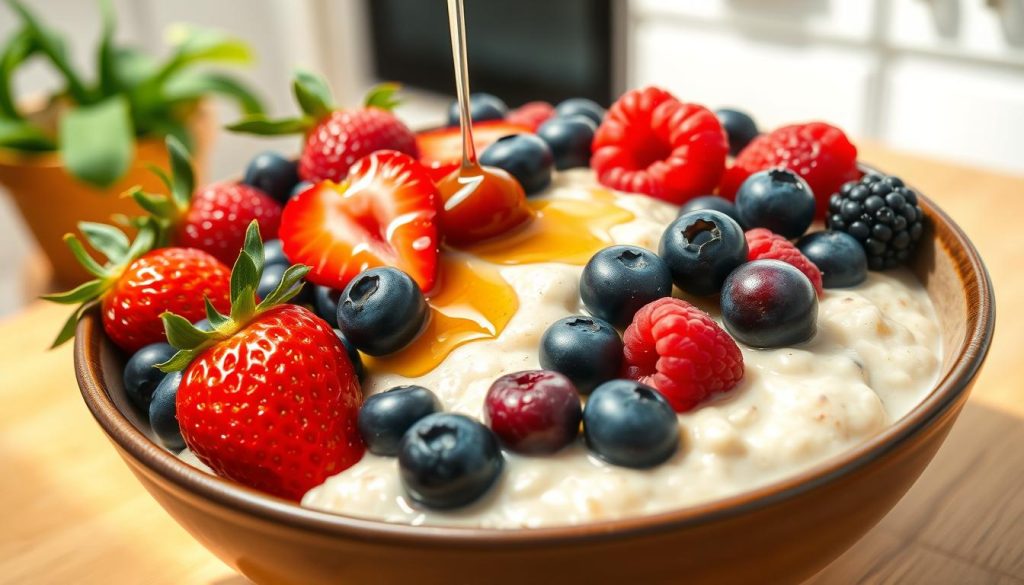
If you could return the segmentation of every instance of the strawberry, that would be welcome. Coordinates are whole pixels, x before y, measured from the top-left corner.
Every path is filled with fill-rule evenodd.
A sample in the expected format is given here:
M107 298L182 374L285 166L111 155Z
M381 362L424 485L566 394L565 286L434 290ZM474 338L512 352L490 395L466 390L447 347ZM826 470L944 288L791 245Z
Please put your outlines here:
M591 166L602 184L621 191L641 193L679 205L695 197L712 192L724 171L728 146L727 137L714 113L699 105L681 102L668 92L655 87L627 91L611 108L595 134L592 146Z
M257 305L255 291L261 277L265 259L257 225L254 221L248 230L245 245L231 273L231 311L228 317L207 304L207 317L214 328L210 332L197 329L187 318L168 312L162 315L169 342L180 351L159 368L166 372L183 371L176 397L176 414L185 444L217 474L276 496L297 501L306 491L358 462L365 451L356 426L361 394L358 377L342 343L329 325L306 308L285 303L300 292L308 266L290 266L276 289Z
M308 72L299 72L293 82L293 92L304 114L301 118L271 120L261 115L252 115L228 127L232 131L263 135L278 135L304 133L305 143L299 162L299 175L304 181L316 182L327 180L341 182L356 161L378 150L395 150L415 157L419 155L414 133L390 111L399 103L393 96L400 86L396 84L382 84L370 90L361 108L340 109L333 105L329 88L324 80Z
M431 290L437 274L440 238L438 226L440 199L437 189L424 168L408 155L394 151L378 151L361 159L353 165L346 180L340 184L327 181L306 190L289 201L284 210L280 232L285 255L294 261L311 266L309 281L340 290L361 272L369 268L381 266L397 267L411 276L424 292Z
M151 219L143 222L136 240L130 244L124 233L112 226L83 222L78 225L88 243L108 257L108 262L102 266L89 256L81 242L70 233L64 238L74 254L90 273L98 277L68 292L46 295L44 299L63 304L76 304L80 305L65 324L53 345L58 346L74 336L75 326L82 315L96 300L100 300L102 325L108 337L125 352L133 353L142 347L166 339L159 315L166 310L176 311L188 319L199 320L204 316L203 305L196 300L206 295L216 307L227 307L230 274L227 267L210 255L197 249L174 247L151 250L158 230Z
M432 179L437 182L445 178L460 166L462 159L462 140L460 127L454 126L421 132L416 135L420 161L428 170ZM478 154L503 136L534 132L529 126L507 122L502 120L473 123L473 143Z
M555 109L553 105L544 101L533 101L525 104L509 112L505 119L508 123L519 124L528 127L534 132L546 121L555 115Z
M231 182L214 183L198 190L194 187L194 174L188 154L183 145L175 137L167 136L167 147L171 158L172 178L160 174L170 195L147 194L137 187L130 191L133 198L164 228L165 236L177 245L195 248L208 252L226 265L232 263L243 244L247 226L254 220L258 221L262 232L270 239L276 238L281 214L281 205L267 194L249 185Z

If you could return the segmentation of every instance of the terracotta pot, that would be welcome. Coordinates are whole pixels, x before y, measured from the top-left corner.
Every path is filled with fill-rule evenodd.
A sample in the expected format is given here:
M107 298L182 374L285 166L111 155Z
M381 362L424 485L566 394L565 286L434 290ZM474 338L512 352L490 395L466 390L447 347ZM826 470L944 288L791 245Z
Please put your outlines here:
M143 416L131 407L121 381L124 358L104 336L98 312L92 311L79 323L75 351L76 375L86 404L133 473L158 502L203 545L257 584L437 584L488 583L687 584L797 583L823 568L860 538L898 502L929 463L958 416L991 344L996 313L991 282L975 248L953 221L924 196L920 200L930 224L913 267L935 305L941 324L943 354L940 377L934 390L906 416L872 438L805 471L739 495L660 514L575 526L520 530L409 526L330 514L301 507L194 469L157 445Z
M150 192L164 192L165 188L146 166L152 164L168 170L168 157L162 138L148 138L137 141L134 160L125 176L110 188L100 190L81 182L66 171L56 153L27 154L0 148L0 183L12 197L37 242L52 266L55 284L62 288L70 288L92 277L76 261L62 240L64 234L77 231L77 222L88 221L109 223L113 214L139 215L144 212L129 198L123 198L119 195L133 186L140 185ZM194 157L198 184L203 182L215 129L216 120L210 104L201 103L187 122L195 144Z

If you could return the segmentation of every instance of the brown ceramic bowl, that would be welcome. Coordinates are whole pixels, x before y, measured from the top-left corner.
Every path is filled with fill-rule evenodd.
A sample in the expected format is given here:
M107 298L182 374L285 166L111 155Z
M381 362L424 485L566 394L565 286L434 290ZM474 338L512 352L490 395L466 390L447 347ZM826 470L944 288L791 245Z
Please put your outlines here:
M959 228L930 201L922 197L922 206L931 221L914 268L926 286L942 321L944 355L940 380L932 393L908 415L865 443L785 480L732 497L661 514L579 526L510 531L396 525L309 510L207 474L186 465L155 444L144 421L128 405L120 379L123 359L104 337L97 312L90 313L79 325L75 351L76 374L86 403L127 464L152 496L203 545L255 583L303 584L336 583L366 584L558 583L796 583L826 566L878 522L914 483L942 443L960 411L991 343L994 321L994 299L990 280L976 250Z

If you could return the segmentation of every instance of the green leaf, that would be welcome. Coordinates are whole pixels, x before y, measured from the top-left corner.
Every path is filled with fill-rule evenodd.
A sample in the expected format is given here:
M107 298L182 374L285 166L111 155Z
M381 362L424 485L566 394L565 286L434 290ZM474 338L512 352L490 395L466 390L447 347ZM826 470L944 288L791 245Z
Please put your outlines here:
M183 370L192 362L197 352L196 350L181 350L176 353L166 362L155 365L158 369L165 373L170 373Z
M233 305L235 304L245 289L255 290L260 277L254 259L247 253L242 251L233 266L230 283L230 299ZM232 309L232 316L234 316L234 309Z
M137 205L154 217L164 219L175 217L176 213L176 208L170 198L166 196L158 194L150 194L142 191L141 187L135 187L128 192L135 201Z
M146 163L146 168L160 180L168 192L170 192L172 188L171 178L163 168L151 163ZM141 187L137 186L132 189L134 190L141 190Z
M249 63L254 59L250 47L242 40L219 31L180 24L168 28L168 40L177 48L171 58L160 70L156 77L162 81L169 79L171 75L188 65L199 62L222 62Z
M327 115L333 109L330 89L321 77L306 71L298 71L293 82L293 92L303 112L309 116L317 119Z
M143 218L138 223L138 233L127 253L124 262L130 262L134 260L153 249L158 239L158 233L160 229L156 221L151 218Z
M304 285L303 279L308 273L311 267L303 265L293 265L286 270L277 286L257 307L257 311L261 311L286 302L298 294L302 289Z
M0 147L26 151L53 151L56 146L52 139L40 129L29 122L23 120L0 118Z
M84 313L95 304L91 302L85 303L76 308L75 310L64 324L61 330L51 346L51 349L58 347L75 336L76 327Z
M99 0L99 5L102 21L101 39L98 49L98 94L102 96L108 96L117 92L119 88L117 75L118 69L113 37L116 26L116 17L111 0Z
M107 286L108 283L102 279L95 279L86 282L68 291L44 295L39 298L60 304L80 304L93 299L99 296Z
M231 320L227 316L223 315L219 310L214 307L208 296L204 296L205 310L206 316L212 327L216 330Z
M80 104L87 104L91 102L90 94L71 64L64 39L41 23L36 16L25 7L23 3L18 0L8 0L8 3L14 11L18 13L33 39L34 43L42 53L46 55L63 76L67 84L67 90L73 99Z
M157 61L148 53L132 47L114 47L113 52L114 77L118 80L120 86L125 89L135 88L158 73Z
M229 131L243 133L267 136L298 134L308 131L315 123L312 118L307 117L272 120L262 115L248 116L237 122L226 127Z
M247 322L256 311L256 298L254 285L244 285L232 303L231 312L231 319L237 324L243 324Z
M69 111L59 120L60 152L64 164L71 174L86 182L99 187L109 187L124 175L131 163L134 155L134 133L129 115L128 103L123 96L117 95L93 106L80 106Z
M165 312L161 315L161 319L164 325L168 341L174 348L187 350L196 348L213 338L216 333L204 331L196 327L188 320L178 315L169 312Z
M250 256L254 263L257 274L257 281L263 271L265 260L264 248L259 229L259 225L257 220L253 220L248 226L246 232L243 247L243 251Z
M208 71L183 72L176 75L166 83L163 89L163 98L168 102L176 103L186 101L193 101L208 95L215 94L234 100L245 115L251 115L262 114L264 110L261 100L242 83L234 78L224 74Z
M169 134L166 138L166 145L170 159L171 171L172 199L179 208L187 208L191 200L195 185L195 178L191 160L187 148L179 139Z
M13 120L22 119L17 109L16 99L13 94L12 83L13 76L16 70L36 49L31 32L27 28L21 30L16 34L10 37L0 53L0 118L6 117Z
M130 247L130 242L127 236L121 230L109 225L91 222L79 222L77 226L91 246L105 255L113 261L117 262L126 256Z
M76 259L90 274L102 279L108 276L107 270L102 266L88 253L79 239L72 234L67 234L63 237L65 242Z
M395 95L402 86L397 83L383 83L375 86L369 91L365 99L364 105L367 107L374 107L390 111L400 104L400 100Z

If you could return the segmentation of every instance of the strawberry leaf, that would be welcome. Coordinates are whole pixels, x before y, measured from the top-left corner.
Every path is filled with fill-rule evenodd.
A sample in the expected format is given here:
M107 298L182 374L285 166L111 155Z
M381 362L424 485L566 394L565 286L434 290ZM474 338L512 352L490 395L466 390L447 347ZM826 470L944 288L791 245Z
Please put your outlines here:
M260 273L253 258L247 252L243 251L239 256L234 265L232 270L230 288L230 299L233 305L239 302L245 290L254 291L258 282L260 277ZM232 317L235 317L234 306L232 309Z
M249 285L243 286L236 299L233 298L230 317L237 324L246 323L253 316L256 311L257 302L256 304L255 286Z
M120 230L113 226L91 222L79 222L78 227L89 244L95 249L101 252L108 258L115 262L125 257L130 247L130 242L127 236Z
M308 274L310 267L303 265L293 265L286 270L277 286L257 307L258 312L286 302L297 295L302 289L304 285L303 278Z
M166 138L166 146L170 157L171 173L171 192L173 200L179 208L187 208L191 200L195 185L194 173L188 151L184 144L176 137L169 134Z
M333 109L331 93L329 88L323 78L309 72L300 70L296 73L293 83L293 92L303 112L316 119L326 116Z
M126 173L134 156L134 129L129 113L129 105L124 96L118 95L109 98L95 105L81 106L70 110L61 117L59 125L59 148L62 161L72 175L97 187L109 187Z
M185 350L194 349L208 341L216 335L216 332L210 332L199 329L186 319L178 315L168 312L164 312L161 316L165 329L168 341L174 348Z
M137 186L125 193L132 197L141 208L155 217L162 218L172 217L175 212L175 206L167 196L156 194L145 193L140 187Z
M259 230L258 220L254 220L248 225L243 246L243 251L249 255L255 266L257 274L257 282L263 271L265 263L265 256L262 239Z
M230 321L229 317L224 315L217 310L207 296L204 295L205 311L207 319L211 324L214 329L218 329L226 323Z
M169 373L184 370L191 362L198 353L198 350L181 350L177 352L166 362L155 365L158 369L165 373Z
M44 295L39 298L60 304L79 304L97 297L108 284L101 279L95 279L86 282L69 291Z
M106 269L102 266L88 253L79 239L72 234L66 234L63 239L72 253L86 271L95 276L102 279L108 275Z
M397 99L396 94L402 85L396 83L383 83L375 86L369 91L363 104L367 107L374 107L390 111L400 104L401 100Z
M266 136L301 134L312 128L315 122L311 117L292 118L272 120L263 115L248 116L233 124L226 126L227 130L234 132Z
M75 310L64 324L58 335L49 349L54 349L74 337L76 328L84 313L96 303L91 302L84 303L75 309Z

